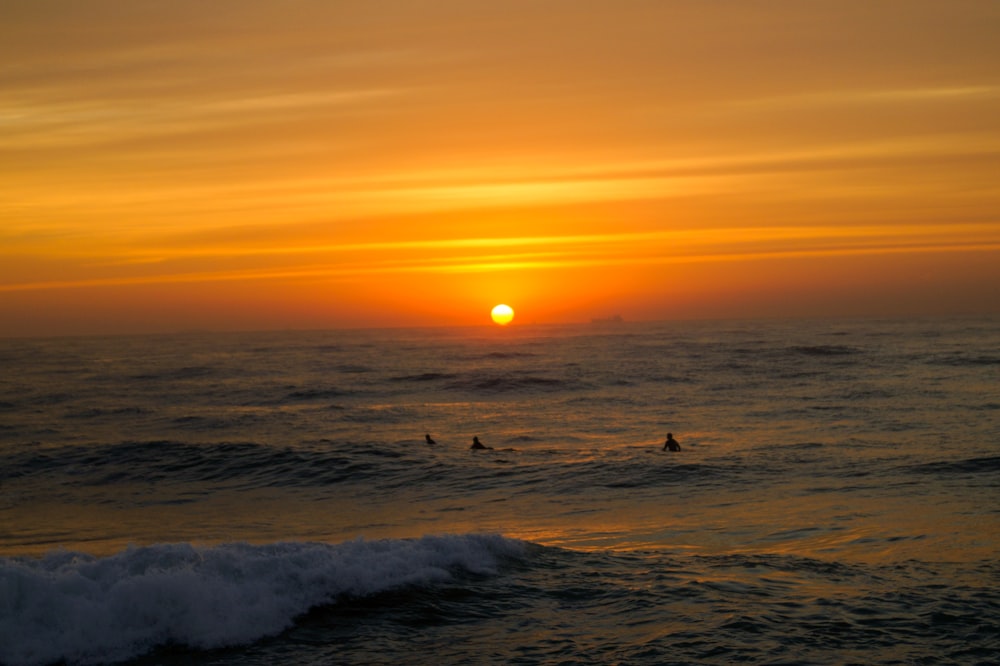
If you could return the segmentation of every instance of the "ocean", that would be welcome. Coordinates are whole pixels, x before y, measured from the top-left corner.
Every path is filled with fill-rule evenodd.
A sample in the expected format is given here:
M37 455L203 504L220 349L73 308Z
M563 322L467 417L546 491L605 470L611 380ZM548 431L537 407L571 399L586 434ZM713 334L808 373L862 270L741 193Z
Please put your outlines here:
M68 664L1000 664L1000 319L961 319L662 322L440 329L231 333L0 340L0 664ZM679 453L662 450L668 431L681 443ZM469 450L474 436L490 449Z

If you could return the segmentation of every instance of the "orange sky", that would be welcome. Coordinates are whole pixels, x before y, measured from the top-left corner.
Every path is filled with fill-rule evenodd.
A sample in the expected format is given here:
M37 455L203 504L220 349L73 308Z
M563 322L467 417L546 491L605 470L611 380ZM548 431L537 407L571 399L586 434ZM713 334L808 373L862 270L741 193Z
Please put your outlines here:
M172 0L35 0L4 3L0 42L0 335L488 323L491 306L507 301L521 323L576 321L619 314L629 320L711 317L1000 313L1000 3L989 0L782 1L376 0Z

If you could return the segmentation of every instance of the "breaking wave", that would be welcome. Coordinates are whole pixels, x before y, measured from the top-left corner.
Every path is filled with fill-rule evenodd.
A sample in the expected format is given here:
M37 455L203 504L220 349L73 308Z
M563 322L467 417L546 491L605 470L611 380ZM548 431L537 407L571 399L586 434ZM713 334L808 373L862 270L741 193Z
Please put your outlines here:
M359 540L338 544L292 542L263 545L231 543L205 548L186 543L133 547L104 559L76 552L52 551L41 559L0 557L0 664L23 666L63 661L76 664L106 663L132 658L168 644L204 649L246 644L289 628L297 617L313 609L405 588L430 588L467 576L495 576L502 561L523 557L525 543L494 535L427 536L416 540Z

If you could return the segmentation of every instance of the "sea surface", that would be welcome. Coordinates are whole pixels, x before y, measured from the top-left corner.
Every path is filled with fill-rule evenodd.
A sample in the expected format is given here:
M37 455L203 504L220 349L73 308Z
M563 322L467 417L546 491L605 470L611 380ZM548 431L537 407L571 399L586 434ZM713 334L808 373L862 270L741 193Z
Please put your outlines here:
M1000 664L1000 319L968 319L614 323L496 328L184 334L158 336L0 340L0 664L127 664ZM662 451L668 431L681 443L682 452ZM491 450L469 450L474 435Z

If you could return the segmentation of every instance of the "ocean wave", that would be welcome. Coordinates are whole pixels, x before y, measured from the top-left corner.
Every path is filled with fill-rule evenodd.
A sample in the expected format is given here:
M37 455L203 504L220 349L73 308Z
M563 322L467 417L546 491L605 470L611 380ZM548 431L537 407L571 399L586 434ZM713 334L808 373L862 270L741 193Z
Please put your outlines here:
M444 387L450 390L491 393L498 393L516 391L559 391L571 388L570 384L564 380L556 378L536 375L522 374L477 374L477 375L456 380L448 383Z
M89 408L68 412L65 417L71 419L94 419L106 417L135 416L149 415L153 411L139 407L118 407L116 408Z
M450 373L426 372L418 374L398 376L389 378L391 381L402 382L423 382L434 381L442 379L454 379L457 375Z
M469 357L473 360L481 360L485 359L494 360L498 360L515 359L536 357L538 354L532 352L518 351L495 351Z
M590 450L573 448L543 449L546 439L527 432L486 442L497 448L483 461L511 463L511 469L503 475L469 463L464 441L460 447L413 445L416 439L391 442L354 442L323 440L282 447L252 442L196 442L169 440L131 441L94 448L69 446L33 449L0 456L0 480L25 479L39 492L54 485L77 488L112 486L131 483L160 484L162 502L175 501L176 484L206 484L206 490L246 490L265 487L313 489L345 484L360 488L375 485L380 488L406 487L412 492L437 492L446 487L459 494L503 487L523 489L546 487L560 493L575 494L593 488L660 488L666 486L715 484L738 479L745 474L745 467L724 462L671 460L666 464L650 464L648 453L660 454L656 447L614 456L596 456Z
M819 356L823 357L830 356L843 356L857 353L861 350L849 346L841 345L802 345L789 347L789 351L797 354L809 356Z
M347 396L352 394L352 391L331 387L313 387L309 388L297 388L286 394L284 401L308 401L325 400Z
M362 374L374 372L374 369L368 366L355 364L343 364L333 368L338 372L345 374Z
M54 393L47 393L35 396L30 396L25 402L27 407L45 407L58 405L76 400L79 397L66 392L56 392Z
M281 485L294 486L325 485L348 480L362 481L375 472L375 465L364 458L370 451L364 447L352 447L351 455L329 442L320 447L277 448L251 442L222 442L203 444L165 440L129 441L99 448L63 447L30 450L0 457L0 479L43 476L48 479L67 478L77 485L98 485L113 482L143 481L149 483L165 481L222 483L242 480L252 485Z
M962 353L954 353L936 358L933 362L936 364L949 366L962 367L966 366L970 367L1000 365L1000 357L989 355L970 355Z
M412 423L420 419L421 414L419 410L409 407L408 406L391 405L382 405L360 406L341 410L336 419L340 422L383 425L401 423Z
M679 484L690 486L718 483L720 479L731 476L730 471L724 465L714 464L681 463L662 466L652 466L641 468L625 465L625 469L616 469L617 465L604 466L606 469L592 469L593 481L596 485L612 488L640 489L649 488L675 487Z
M403 540L354 541L338 544L291 542L262 545L231 543L205 548L186 543L133 547L104 559L70 551L53 551L41 558L0 558L0 661L10 666L24 666L64 661L71 664L107 663L133 658L167 644L206 649L245 644L280 633L310 609L406 588L429 588L466 576L494 576L503 562L524 557L525 543L495 535L470 534Z
M187 366L169 369L158 372L141 373L132 376L131 379L144 382L196 379L201 379L216 374L219 369L215 367L203 365Z
M937 461L908 466L907 469L917 473L955 475L962 475L982 473L995 473L1000 472L1000 456L990 456L956 460Z

